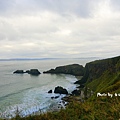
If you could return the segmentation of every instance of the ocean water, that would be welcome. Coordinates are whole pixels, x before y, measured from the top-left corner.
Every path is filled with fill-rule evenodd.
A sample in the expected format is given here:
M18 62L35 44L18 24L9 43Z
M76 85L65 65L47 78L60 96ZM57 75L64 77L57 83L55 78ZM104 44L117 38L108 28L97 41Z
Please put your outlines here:
M56 86L61 86L67 89L70 94L76 87L76 85L72 83L78 80L74 77L76 76L60 74L58 75L52 74L44 74L42 72L58 66L71 64L76 63L80 64L84 66L86 62L91 61L91 59L64 59L59 59L54 60L33 60L24 61L0 61L0 117L4 118L5 117L10 118L15 116L17 110L19 111L21 116L25 116L33 113L39 111L45 112L53 105L55 105L59 103L64 95L55 94L53 93L51 94L47 93L51 88L53 91ZM14 71L18 69L24 70L28 70L33 68L37 69L42 73L38 76L32 76L28 74L13 74ZM51 99L51 97L56 97L54 96L59 96L59 98L55 99Z

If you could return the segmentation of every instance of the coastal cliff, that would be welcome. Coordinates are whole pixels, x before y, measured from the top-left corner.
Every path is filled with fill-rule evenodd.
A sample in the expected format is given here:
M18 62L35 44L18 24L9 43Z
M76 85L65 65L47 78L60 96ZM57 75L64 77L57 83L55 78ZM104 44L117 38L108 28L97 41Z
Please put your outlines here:
M69 65L61 66L54 68L56 69L52 69L47 71L42 72L45 73L58 74L68 74L78 76L83 76L84 74L84 67L82 65L76 64L73 64Z
M116 72L120 71L120 65L119 67L120 61L120 56L112 58L111 58L100 60L93 61L86 64L85 67L85 71L82 79L76 82L76 84L82 84L91 82L96 79L103 75L105 71L109 71L112 75L112 73L116 73Z
M108 59L95 61L88 64L87 65L87 70L89 74L86 76L88 76L86 81L86 85L90 87L93 90L97 92L99 91L100 92L108 91L109 92L114 92L115 94L115 91L120 91L119 84L120 86L120 56L112 58L110 58ZM84 81L84 76L83 79Z

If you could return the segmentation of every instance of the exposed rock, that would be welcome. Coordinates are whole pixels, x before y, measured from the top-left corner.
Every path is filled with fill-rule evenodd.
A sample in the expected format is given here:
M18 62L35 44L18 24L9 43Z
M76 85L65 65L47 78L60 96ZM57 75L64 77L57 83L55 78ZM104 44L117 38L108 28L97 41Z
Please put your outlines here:
M62 100L68 103L75 101L76 102L81 102L81 100L80 96L70 96L72 95L68 96L70 95L63 97Z
M55 99L59 98L59 96L55 96Z
M32 70L28 70L25 72L22 70L17 70L14 72L12 73L22 74L27 73L31 75L37 75L42 74L37 70L39 69L30 69Z
M48 93L52 93L52 90L49 90Z
M42 74L37 70L39 69L30 69L32 70L28 70L25 72L31 75L36 75L36 76L40 74Z
M57 67L54 69L53 69L46 71L42 72L45 73L58 74L69 74L77 76L83 76L84 74L84 67L81 65L77 64L73 64L71 65L61 66Z
M64 94L68 94L68 91L62 87L60 86L56 87L55 88L54 93Z
M22 74L25 72L22 70L17 70L12 73Z
M73 92L72 90L72 95L76 95L76 96L81 94L81 91L79 90L74 90Z
M29 73L30 71L31 70L26 70L25 74L26 73Z
M51 99L56 99L60 97L58 96L54 96L56 97L51 97Z

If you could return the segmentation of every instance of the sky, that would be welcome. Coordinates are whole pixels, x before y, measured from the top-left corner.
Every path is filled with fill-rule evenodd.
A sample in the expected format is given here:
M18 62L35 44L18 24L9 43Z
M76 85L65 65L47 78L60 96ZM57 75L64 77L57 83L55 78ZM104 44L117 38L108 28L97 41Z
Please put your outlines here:
M0 0L0 59L13 58L76 58L97 57L104 58L117 56L120 55L120 0Z

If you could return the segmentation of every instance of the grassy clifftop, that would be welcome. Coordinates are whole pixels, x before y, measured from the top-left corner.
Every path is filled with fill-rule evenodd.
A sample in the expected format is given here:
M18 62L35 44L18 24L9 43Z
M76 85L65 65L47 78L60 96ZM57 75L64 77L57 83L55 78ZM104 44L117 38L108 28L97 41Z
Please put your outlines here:
M112 75L112 73L117 73L115 72L119 71L120 67L119 65L120 61L120 56L118 57L116 57L107 59L94 61L86 64L86 68L88 71L89 76L88 77L87 82L88 82L100 77L105 71L109 71Z

